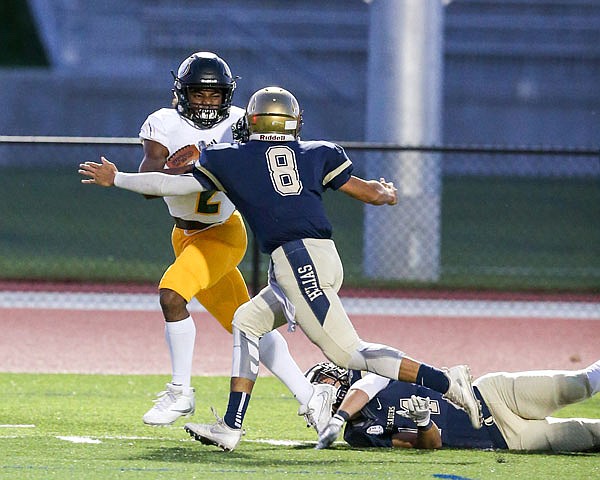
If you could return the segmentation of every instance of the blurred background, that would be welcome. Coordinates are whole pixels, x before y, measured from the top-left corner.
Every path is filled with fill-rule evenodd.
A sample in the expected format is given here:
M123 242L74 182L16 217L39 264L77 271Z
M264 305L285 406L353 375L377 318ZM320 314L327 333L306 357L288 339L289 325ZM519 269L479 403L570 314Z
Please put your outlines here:
M599 0L454 0L328 0L281 1L257 0L129 0L3 0L0 5L0 110L0 189L4 211L0 216L0 288L29 289L33 284L60 285L62 290L98 289L111 292L127 288L152 291L172 258L170 243L171 220L162 200L149 201L129 192L81 186L76 169L79 162L105 155L124 170L135 171L143 154L136 134L148 114L171 103L172 72L193 51L213 51L226 60L239 79L233 102L243 107L252 92L266 85L280 85L295 93L304 111L303 139L325 139L341 143L355 164L357 175L394 180L400 191L399 207L369 208L330 192L324 194L346 275L342 294L348 297L407 298L419 297L454 298L476 295L509 300L552 298L571 302L568 309L592 308L592 316L600 317L600 6ZM267 259L257 253L250 234L250 246L241 268L253 291L265 284Z

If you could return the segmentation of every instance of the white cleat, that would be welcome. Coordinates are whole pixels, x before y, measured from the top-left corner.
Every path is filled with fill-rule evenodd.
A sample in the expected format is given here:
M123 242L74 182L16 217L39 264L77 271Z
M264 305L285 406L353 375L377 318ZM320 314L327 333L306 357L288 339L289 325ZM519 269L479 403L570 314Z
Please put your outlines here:
M170 425L182 416L190 416L194 414L195 410L195 390L191 387L184 392L183 387L167 383L166 390L157 394L157 398L154 400L155 404L143 417L143 422L148 425L159 426Z
M235 449L239 443L244 432L242 429L234 429L225 424L224 420L217 415L214 409L212 409L214 415L217 421L213 424L206 424L188 423L183 426L185 430L191 437L205 445L214 445L226 451L231 451Z
M301 405L298 410L298 415L304 416L307 427L314 427L318 434L323 431L328 424L332 416L332 406L336 399L336 394L337 390L333 385L325 384L313 384L313 393L307 405Z
M470 419L472 426L476 429L481 429L483 418L481 410L481 405L475 396L472 385L472 378L470 372L469 367L465 365L458 365L450 368L446 370L446 374L450 381L450 385L449 390L442 396L447 400L467 413Z

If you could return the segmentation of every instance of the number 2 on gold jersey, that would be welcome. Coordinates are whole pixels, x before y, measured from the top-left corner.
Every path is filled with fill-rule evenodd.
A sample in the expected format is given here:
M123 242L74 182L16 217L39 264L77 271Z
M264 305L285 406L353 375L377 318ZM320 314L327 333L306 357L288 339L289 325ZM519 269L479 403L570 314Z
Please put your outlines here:
M212 198L219 192L216 191L204 191L199 193L197 199L196 212L201 214L212 215L220 213L220 208L221 202L217 200L211 202Z

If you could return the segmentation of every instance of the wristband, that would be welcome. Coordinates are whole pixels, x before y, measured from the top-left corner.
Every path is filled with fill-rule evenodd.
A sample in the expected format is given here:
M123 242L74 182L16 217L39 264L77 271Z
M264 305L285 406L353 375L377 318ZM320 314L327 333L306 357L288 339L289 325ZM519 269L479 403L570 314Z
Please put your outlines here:
M433 423L430 419L428 423L428 424L424 426L417 426L418 431L426 431L432 428L433 424Z
M342 410L339 410L334 416L334 417L336 416L340 417L345 423L348 420L350 415L346 412Z

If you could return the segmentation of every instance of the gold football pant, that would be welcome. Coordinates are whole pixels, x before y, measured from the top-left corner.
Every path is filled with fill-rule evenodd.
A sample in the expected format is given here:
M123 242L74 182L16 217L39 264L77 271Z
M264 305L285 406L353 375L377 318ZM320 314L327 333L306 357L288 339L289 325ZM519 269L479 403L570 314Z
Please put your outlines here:
M248 290L240 271L237 267L243 258L247 247L247 238L246 231L241 215L236 211L225 223L200 231L189 231L174 227L172 233L172 244L176 259L165 272L158 287L175 291L189 302L194 296L203 307L219 321L228 332L232 332L231 325L234 313L239 306L249 300Z

